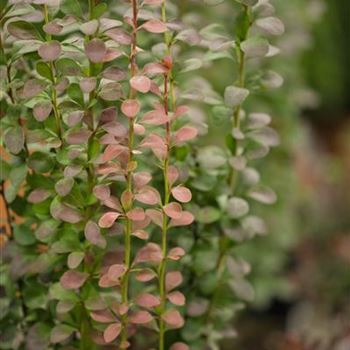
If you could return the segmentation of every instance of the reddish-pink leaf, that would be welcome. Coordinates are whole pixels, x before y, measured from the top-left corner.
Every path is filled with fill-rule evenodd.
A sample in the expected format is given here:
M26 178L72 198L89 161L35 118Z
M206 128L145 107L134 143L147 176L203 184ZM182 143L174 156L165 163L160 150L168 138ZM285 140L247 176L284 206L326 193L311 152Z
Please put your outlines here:
M79 123L83 118L84 116L84 112L82 111L73 111L75 112L71 112L68 116L66 123L68 126L72 127Z
M170 293L167 295L168 300L173 304L178 306L182 306L185 305L186 300L184 295L180 292L179 291L175 291Z
M126 315L129 310L129 308L128 303L124 302L126 303L120 303L122 304L117 303L113 303L111 306L114 312L120 316Z
M154 243L148 243L138 251L135 260L136 263L149 262L153 262L158 263L162 261L163 257L161 249L159 245Z
M48 23L43 26L43 30L48 34L55 35L59 34L63 29L63 26L54 21Z
M129 100L126 100L122 103L121 108L121 112L122 110L123 114L130 118L134 118L138 113L140 110L140 104L137 100L133 99Z
M148 112L142 117L141 121L143 124L156 125L162 125L167 123L168 121L169 123L169 118L165 112L161 110L154 110L149 112Z
M123 210L120 202L118 198L114 196L111 196L103 201L102 200L103 205L107 206L109 208L116 210L118 212L122 212Z
M115 340L119 335L121 331L122 327L121 323L113 323L106 328L103 334L104 339L106 343L109 343Z
M94 63L98 63L103 62L103 60L107 50L105 43L100 39L93 38L90 42L86 43L85 44L85 52L90 61Z
M162 315L162 318L167 324L169 326L172 328L181 328L184 324L184 320L178 310L174 309L171 309L167 311Z
M40 102L36 104L35 105L33 108L33 114L36 120L40 122L44 121L50 114L52 110L52 106L51 102L47 101L43 102Z
M120 281L119 280L115 281L112 281L109 279L107 274L104 275L103 274L99 280L99 286L102 288L109 288L115 286L120 285Z
M145 74L154 75L163 74L168 72L168 68L163 65L164 64L153 62L155 63L151 62L153 63L149 63L144 66L144 72Z
M142 240L146 240L150 237L149 236L148 232L147 232L143 230L137 230L133 232L132 231L132 235Z
M24 98L31 98L37 95L44 90L45 86L45 85L43 82L36 79L30 79L24 83L23 89L23 93L22 93Z
M123 53L120 51L114 48L107 48L105 55L103 58L103 62L108 62L112 61L117 58L121 56Z
M94 195L100 200L102 201L107 199L109 198L111 194L110 187L106 185L98 185L94 187L93 190Z
M143 293L136 298L136 304L143 307L148 308L152 308L156 307L160 305L160 301L159 297L157 297L149 293Z
M167 151L167 147L165 143L165 140L160 136L156 134L152 133L145 138L140 145L142 147L147 148L151 148L151 149L156 156L160 159L164 159L166 157Z
M171 346L169 350L190 350L189 346L184 343L180 342L177 342L175 343Z
M138 172L133 174L133 180L135 188L139 189L148 184L151 180L152 179L152 175L148 172Z
M173 219L171 220L169 225L170 227L183 226L189 225L194 221L194 217L193 214L187 211L183 211L182 210L181 215L178 219Z
M106 212L99 220L99 226L103 228L108 228L112 227L114 223L121 214L117 212Z
M120 123L116 121L112 121L103 125L102 128L110 134L111 134L117 137L118 138L124 138L127 134L127 128L123 125Z
M123 45L130 45L132 41L130 34L123 30L123 29L118 28L114 28L105 32L105 34L113 40Z
M131 323L138 324L143 324L148 323L153 320L153 316L147 311L145 311L141 310L143 311L139 311L131 315L129 319Z
M121 203L124 209L125 208L129 208L131 206L133 199L133 193L131 191L127 190L126 190L122 193L121 198Z
M142 282L146 282L150 281L156 277L157 275L153 270L149 269L144 269L137 273L136 278L138 281Z
M88 141L89 137L90 137L92 132L90 130L86 129L81 129L77 131L69 132L69 133L66 138L67 139L67 143L71 145L77 145L86 144Z
M163 0L144 0L144 4L149 5L157 6L162 4Z
M106 147L102 156L102 160L103 162L107 162L116 158L122 154L123 152L127 152L128 151L127 147L117 144L111 144Z
M175 199L176 199L180 202L184 203L188 203L192 198L192 196L191 191L187 188L183 186L178 186L173 188L172 188L171 192Z
M182 283L183 279L182 275L180 271L171 271L166 274L166 290L169 291L177 287Z
M160 210L154 209L147 209L146 211L146 215L151 219L153 223L160 227L162 227L163 223L163 214Z
M154 33L164 33L166 30L167 32L167 27L165 23L157 19L151 19L144 23L141 27L142 28L149 32Z
M93 91L96 87L96 83L97 81L95 77L85 77L84 79L83 77L79 83L81 90L85 93L89 93Z
M198 131L196 128L188 126L184 126L177 131L174 136L174 142L178 144L181 143L188 141L196 137L198 133Z
M145 218L145 213L143 209L141 208L134 208L131 210L126 214L129 219L133 221L143 221Z
M85 282L88 277L88 274L74 270L69 270L64 273L60 279L60 282L63 288L68 289L77 289L81 287Z
M82 220L82 216L81 215L76 209L72 208L67 205L63 203L60 203L56 205L51 207L50 210L51 214L55 219L64 221L73 224L80 222Z
M167 175L170 186L172 186L176 181L179 177L179 173L178 169L174 166L169 166Z
M146 130L144 126L140 124L136 123L134 123L134 131L135 135L144 135Z
M114 66L110 66L105 69L102 74L104 78L115 81L121 81L125 79L127 75L125 70L123 70L120 68Z
M116 321L116 317L112 314L112 312L107 309L103 310L98 310L91 312L90 313L91 318L96 321L100 323L109 323L114 322Z
M146 204L151 205L155 205L159 203L160 203L160 196L157 190L152 187L148 186L144 186L146 187L141 188L139 192L135 194L135 199L140 202Z
M185 255L185 252L183 248L179 247L171 248L168 254L168 258L171 260L175 260L176 261L178 260Z
M98 225L94 222L92 221L88 221L85 227L84 233L87 240L93 244L102 248L103 249L105 248L107 244L106 240L100 233L100 229Z
M124 265L120 264L114 264L110 266L107 273L109 280L113 281L117 281L119 280L121 276L123 276L126 271L126 267Z
M183 105L179 106L178 106L175 111L173 115L173 119L175 119L179 117L184 114L188 113L189 109L187 106Z
M181 218L182 208L180 204L176 202L172 202L163 207L163 209L164 211L167 216L173 219L177 219Z
M150 90L151 86L151 81L148 77L140 75L139 75L132 77L130 80L130 84L132 88L142 93L146 93Z
M59 42L57 41L51 41L41 45L38 50L39 55L44 61L49 62L56 60L60 55L61 53L61 46Z
M44 201L50 196L50 192L48 190L39 188L34 190L29 194L29 195L27 199L29 203L40 203Z

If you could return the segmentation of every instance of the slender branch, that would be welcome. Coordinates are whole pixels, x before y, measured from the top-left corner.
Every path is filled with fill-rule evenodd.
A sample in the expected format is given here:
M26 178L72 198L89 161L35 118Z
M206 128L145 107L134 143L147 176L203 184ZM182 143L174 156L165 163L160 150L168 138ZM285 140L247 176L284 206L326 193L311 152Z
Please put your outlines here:
M122 303L127 305L129 301L129 276L131 265L131 244L132 222L128 217L125 218L124 257L124 263L126 267L126 271L122 279L121 283ZM137 0L132 0L132 11L133 15L132 22L133 26L132 33L132 40L130 56L130 73L132 79L137 73L137 64L136 60L137 48L137 25L138 7ZM129 165L133 160L134 134L134 119L129 117L129 132L128 137ZM128 316L126 312L122 317L121 345L128 340L128 332L127 328L128 320ZM133 185L132 180L133 170L129 169L126 177L127 185L127 189L131 194L133 190ZM130 99L135 98L137 93L135 89L131 88L130 91ZM128 211L132 209L133 203L131 202L129 208L126 208Z

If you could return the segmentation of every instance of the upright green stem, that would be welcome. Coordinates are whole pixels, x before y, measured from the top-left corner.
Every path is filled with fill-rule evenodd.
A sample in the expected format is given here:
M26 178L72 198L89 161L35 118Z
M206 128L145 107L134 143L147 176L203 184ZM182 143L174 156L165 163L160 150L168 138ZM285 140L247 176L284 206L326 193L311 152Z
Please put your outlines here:
M237 49L237 57L239 66L238 73L238 85L241 89L245 87L245 67L246 59L245 52L241 48L239 41ZM235 109L233 113L232 121L232 125L234 129L240 130L240 115L242 106L240 103ZM234 192L237 180L237 171L231 167L231 172L229 178L229 184L231 191L231 195ZM233 154L237 157L239 149L239 143L236 139L235 154ZM248 37L249 27L244 36L241 41L244 41ZM244 10L247 16L249 10L247 6L243 5Z
M58 136L61 141L61 148L63 144L63 137L62 139L63 133L62 124L60 111L58 105L57 97L57 93L55 88L56 82L57 84L56 72L56 68L54 62L50 62L49 66L50 66L52 85L51 97L51 101L53 106L53 110L56 122L56 125ZM48 6L45 4L43 8L44 10L44 18L45 24L48 24L50 20L49 15ZM50 41L52 38L50 34L46 34L46 41Z
M129 276L131 265L131 244L132 222L129 218L125 217L125 226L124 230L125 234L124 239L124 263L126 267L126 271L122 279L121 284L122 303L127 305L129 302ZM131 49L130 58L130 78L134 77L137 73L137 64L136 60L137 48L137 27L138 5L137 0L132 0L132 10L133 16L132 20L133 24ZM129 165L133 160L134 134L134 119L130 117L129 122L128 147L129 153ZM127 342L128 337L128 332L127 328L128 320L128 316L126 312L122 317L122 322L121 343ZM132 178L133 170L129 169L126 177L127 185L127 189L131 194L133 190ZM131 87L130 94L130 99L136 98L136 90ZM131 203L129 208L126 208L128 211L132 209L133 204Z

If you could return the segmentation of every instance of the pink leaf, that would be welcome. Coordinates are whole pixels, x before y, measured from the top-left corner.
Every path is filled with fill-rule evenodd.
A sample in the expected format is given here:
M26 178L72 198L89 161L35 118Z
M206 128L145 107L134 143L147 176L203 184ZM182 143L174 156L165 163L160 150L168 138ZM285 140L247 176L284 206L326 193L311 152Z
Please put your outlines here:
M187 211L182 211L180 217L176 219L172 219L170 222L169 227L184 226L190 225L194 220L194 218L193 214Z
M111 67L107 67L102 73L103 77L110 80L117 81L121 81L125 79L126 77L126 72L120 68L113 66L109 66Z
M98 310L91 312L90 313L91 318L96 321L100 323L108 323L115 322L116 320L115 316L112 313L112 312L107 309L105 310Z
M106 212L99 220L99 226L103 228L108 228L112 227L114 223L121 214L117 212Z
M179 342L174 343L172 346L171 346L169 350L190 350L190 349L185 343Z
M126 116L130 118L134 118L138 113L140 110L140 103L136 100L132 99L130 100L126 100L122 103L121 108L121 110Z
M98 185L94 187L93 190L94 195L100 200L102 201L107 199L109 198L111 193L110 188L109 186L105 185Z
M120 264L114 264L110 266L107 273L109 280L113 281L117 281L119 280L121 276L123 276L126 271L126 267L124 265Z
M47 118L50 114L52 110L52 106L51 102L47 101L43 102L40 102L36 104L33 108L33 114L34 116L37 121L41 122L47 119Z
M172 328L181 328L184 324L184 320L179 311L174 309L171 309L167 311L162 315L162 318L167 324L169 326Z
M81 287L85 282L88 277L88 273L84 273L74 270L69 270L64 273L60 279L60 282L63 288L68 289L77 289Z
M148 243L138 251L138 252L135 259L135 263L149 262L153 262L158 263L162 261L163 257L161 249L159 245L154 243Z
M120 323L113 323L106 328L103 334L104 340L107 342L105 343L109 343L115 340L119 335L121 331L122 327Z
M163 65L160 63L149 63L144 66L144 73L146 74L153 75L164 74L168 72L168 68Z
M165 23L157 19L151 19L143 24L141 27L142 28L149 32L154 33L164 33L166 30L167 32L167 27Z
M158 6L162 4L163 0L144 0L144 4L149 5Z
M61 46L59 42L57 41L51 41L41 45L38 50L39 55L43 60L47 62L51 62L55 60L60 56L61 52Z
M188 203L192 198L192 196L191 191L187 188L183 186L178 186L173 188L172 188L171 192L175 199L176 199L180 202L184 203Z
M159 297L157 297L149 293L143 293L136 298L136 304L142 307L148 308L152 308L156 307L160 305L160 301Z
M151 180L152 179L152 175L148 172L138 172L133 174L133 180L135 188L139 189L148 184Z
M84 233L87 240L91 243L104 249L105 248L107 244L106 240L100 233L100 229L98 225L94 222L92 221L88 221L85 227Z
M29 203L40 203L46 200L50 196L50 192L48 190L40 188L33 190L29 195L27 199Z
M119 156L124 152L127 152L128 149L125 146L117 144L111 144L113 145L108 145L104 151L103 155L102 156L102 160L103 162L107 162L111 160L113 160Z
M76 125L77 124L82 120L84 116L84 112L82 111L74 111L69 114L67 120L67 125L71 127Z
M103 201L102 200L103 205L107 206L109 208L116 210L118 212L123 212L121 204L118 198L114 196L111 196Z
M99 283L98 283L101 288L108 288L119 285L120 283L120 281L119 280L115 281L112 281L109 279L107 274L104 275L103 274L99 280Z
M163 214L160 210L154 209L147 209L146 211L146 215L151 219L153 223L160 227L162 227L163 223Z
M107 48L106 52L103 58L103 62L109 62L121 56L122 54L122 52L116 49L112 48Z
M143 221L145 218L145 213L143 209L141 208L134 208L126 214L129 219L133 221Z
M111 134L117 137L118 138L125 138L123 137L127 136L127 128L122 124L116 121L112 121L103 125L102 128L110 134Z
M149 269L144 269L137 273L136 278L138 281L142 282L146 282L150 281L156 277L157 275L153 270Z
M151 86L151 81L148 77L140 75L139 76L135 76L130 79L130 84L132 88L142 93L146 93L150 90Z
M138 201L145 204L151 205L155 205L159 203L160 201L160 196L157 190L152 187L148 186L146 186L142 188L141 189L137 194L136 192L135 199Z
M173 219L177 219L181 218L182 208L180 204L176 202L172 202L163 207L163 209L164 211L167 216Z
M178 144L178 143L182 143L190 140L196 137L198 133L198 131L196 128L188 126L184 126L177 131L174 136L174 142Z
M188 113L189 109L187 106L183 105L179 106L178 106L175 111L173 117L173 119L175 119L179 117L184 114Z
M163 111L158 110L155 110L148 112L142 117L141 121L143 124L158 125L162 125L167 123L168 121L169 123L169 118L165 112Z
M177 287L182 283L183 279L182 275L180 271L171 271L166 274L166 283L165 281L167 291L171 291L173 289Z
M175 260L176 261L178 260L185 255L185 252L183 248L179 247L175 247L170 250L168 254L168 258L171 260Z
M89 138L91 135L91 131L86 129L81 129L78 131L69 132L69 133L66 138L67 138L67 143L71 145L78 145L85 144L87 143Z
M103 61L107 49L105 44L101 39L97 39L95 38L90 41L91 42L85 43L85 52L90 61L94 63L99 63Z
M105 34L113 40L123 45L130 45L132 41L130 34L123 30L123 29L118 28L114 28L105 32Z
M153 316L147 311L139 311L131 315L129 319L131 323L138 324L144 324L149 322L153 320Z
M169 166L167 175L170 186L172 186L176 181L179 177L179 173L178 169L174 166Z
M168 300L173 304L178 306L182 306L185 305L186 300L184 295L180 292L179 291L175 291L170 293L167 295Z
M137 230L133 232L132 231L132 235L142 240L146 240L150 237L149 236L148 232L147 232L143 230Z
M96 82L97 82L95 77L85 77L84 79L83 77L79 83L81 90L85 93L89 93L93 91L96 87Z

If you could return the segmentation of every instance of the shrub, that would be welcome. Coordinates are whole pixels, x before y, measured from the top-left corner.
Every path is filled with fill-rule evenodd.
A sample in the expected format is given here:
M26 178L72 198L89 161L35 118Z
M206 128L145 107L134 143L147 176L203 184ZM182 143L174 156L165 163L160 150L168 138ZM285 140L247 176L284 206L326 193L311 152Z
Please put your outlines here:
M267 232L262 218L250 213L254 201L272 205L277 198L272 190L259 184L260 175L250 164L263 157L279 142L276 132L268 126L272 117L255 109L254 96L260 91L281 86L282 78L275 72L257 70L257 61L279 53L260 33L271 37L283 34L284 27L268 2L243 0L223 5L234 14L234 34L218 30L218 26L210 24L203 29L189 26L184 10L165 0L111 2L67 0L35 0L31 1L4 1L1 8L1 73L4 78L1 97L2 139L7 152L2 162L2 193L6 201L8 232L1 241L6 247L4 274L4 335L0 341L3 349L100 348L141 348L158 344L158 349L190 349L218 348L218 340L233 334L230 321L242 303L253 299L253 290L246 278L250 268L248 263L235 254L236 245ZM200 67L215 66L216 59L228 57L235 82L226 87L222 97L197 75ZM214 117L226 126L225 147L192 140L206 129L201 121L192 116L207 104L211 106ZM207 1L205 7L223 2Z

